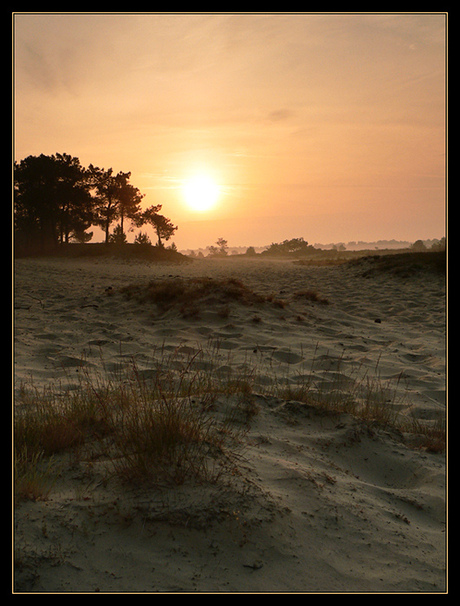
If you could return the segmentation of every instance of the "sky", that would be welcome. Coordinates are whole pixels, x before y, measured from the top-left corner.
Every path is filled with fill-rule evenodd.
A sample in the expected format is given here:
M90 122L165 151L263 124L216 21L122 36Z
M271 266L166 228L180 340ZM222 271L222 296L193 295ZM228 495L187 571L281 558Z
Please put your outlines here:
M142 205L163 204L162 212L179 227L173 239L179 249L206 247L222 236L232 246L262 246L301 236L310 243L441 238L445 233L446 199L446 13L142 13L14 13L13 18L14 63L13 148L16 161L31 155L66 153L79 158L81 163L131 173L131 182L145 195ZM189 179L208 178L216 192L212 203L194 207L183 193Z

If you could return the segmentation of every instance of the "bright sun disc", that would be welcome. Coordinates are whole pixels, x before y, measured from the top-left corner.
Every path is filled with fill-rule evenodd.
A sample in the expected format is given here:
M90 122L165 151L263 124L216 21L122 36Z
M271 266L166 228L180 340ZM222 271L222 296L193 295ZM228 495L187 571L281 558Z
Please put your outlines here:
M197 211L204 211L209 209L214 206L217 201L219 194L219 186L209 177L204 175L200 175L191 178L184 183L183 190L184 198L189 207Z

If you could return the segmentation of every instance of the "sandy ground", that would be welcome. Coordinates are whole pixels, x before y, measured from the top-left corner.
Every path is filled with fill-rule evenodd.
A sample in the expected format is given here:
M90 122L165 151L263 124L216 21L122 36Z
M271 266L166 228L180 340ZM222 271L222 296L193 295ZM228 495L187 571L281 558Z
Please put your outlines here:
M371 273L364 278L362 266L306 267L289 262L254 259L201 261L179 266L108 260L22 259L15 263L15 386L72 383L83 367L89 372L111 372L133 359L141 372L151 372L158 358L168 352L177 360L198 351L211 352L202 362L211 373L229 367L258 369L254 395L258 411L245 438L241 478L226 485L196 486L189 484L168 489L122 488L113 482L88 480L85 470L76 466L74 476L58 483L46 501L20 503L15 509L16 591L100 592L441 592L446 591L446 541L445 456L409 446L400 432L369 427L348 414L325 414L315 408L269 395L265 387L276 379L293 387L307 379L321 391L351 387L359 377L375 377L388 391L390 404L428 424L445 415L445 285L442 276L424 272L407 278L389 273ZM153 307L125 299L118 288L158 278L173 280L179 276L236 277L260 294L273 294L284 304L209 306L190 319L172 309L160 315ZM294 295L311 288L329 301L327 305Z

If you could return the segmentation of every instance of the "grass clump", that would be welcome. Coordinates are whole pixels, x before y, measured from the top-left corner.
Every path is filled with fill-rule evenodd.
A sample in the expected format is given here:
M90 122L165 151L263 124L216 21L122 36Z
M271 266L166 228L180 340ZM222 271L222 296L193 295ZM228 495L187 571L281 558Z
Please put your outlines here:
M55 463L53 457L45 457L43 451L29 451L26 446L21 448L15 448L14 459L14 492L16 501L28 500L32 500L36 501L47 497L53 486L59 471L58 467Z
M181 484L192 478L197 481L215 482L224 470L225 466L232 464L233 456L231 452L226 450L223 427L209 412L209 402L198 401L191 397L178 397L163 393L159 399L147 401L143 397L128 402L122 414L113 437L116 456L113 460L115 471L122 478L130 482L148 480L157 483Z
M45 498L52 484L52 476L57 467L52 463L55 457L69 454L73 460L102 460L109 476L114 475L124 481L137 483L147 481L156 484L181 484L188 480L203 482L216 482L225 474L231 474L238 461L239 437L244 429L242 419L248 423L253 413L250 402L250 386L247 380L240 382L232 378L214 380L206 373L193 368L194 356L179 374L164 370L166 361L162 360L153 376L147 380L134 363L120 376L108 379L85 376L81 378L79 386L71 391L48 390L41 392L36 390L24 391L19 396L14 422L15 495L18 500ZM229 402L224 408L216 402L222 394Z
M96 461L106 475L138 486L145 482L158 486L182 484L189 481L217 483L220 479L233 477L237 471L241 456L242 438L260 407L256 394L272 396L290 402L304 403L326 413L349 413L368 425L396 429L408 436L408 442L433 452L445 451L445 426L441 423L427 425L402 412L403 408L395 387L366 372L350 376L340 372L340 360L327 378L313 374L282 378L259 376L257 369L251 366L237 367L216 358L216 372L210 372L213 363L203 359L204 351L182 353L178 351L170 356L164 352L153 369L143 371L133 362L114 376L90 375L88 369L82 369L78 385L68 389L22 390L17 399L14 423L15 495L17 500L46 498L54 483L63 472L68 456L71 463ZM211 355L219 357L218 350Z
M265 298L251 290L239 280L234 278L216 279L202 277L198 278L184 279L178 278L162 280L155 280L143 285L134 284L121 288L121 293L128 298L133 299L141 303L153 303L159 308L160 312L164 312L176 306L184 316L192 314L207 304L214 304L225 305L234 302L249 306L263 302Z
M325 412L350 414L369 427L377 427L399 431L407 438L408 445L413 445L434 453L443 453L446 448L446 432L445 421L440 419L430 424L420 422L411 412L411 408L404 400L404 395L397 396L401 375L396 379L396 383L389 380L383 381L378 374L371 376L366 372L362 373L357 370L355 376L348 377L337 371L335 380L326 387L312 379L292 384L278 384L273 394L285 400L304 403Z

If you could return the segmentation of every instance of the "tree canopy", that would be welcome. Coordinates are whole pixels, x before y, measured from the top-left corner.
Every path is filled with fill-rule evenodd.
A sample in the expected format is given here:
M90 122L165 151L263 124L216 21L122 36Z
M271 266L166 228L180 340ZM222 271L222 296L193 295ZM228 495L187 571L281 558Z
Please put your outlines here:
M78 159L66 154L59 154L48 156L42 154L38 157L30 156L15 165L14 179L15 217L15 227L18 237L44 248L51 244L66 243L72 235L81 234L94 222L94 210L85 172Z
M313 246L311 245L301 237L302 238L294 238L290 240L285 240L280 243L272 243L266 250L261 253L262 255L277 256L300 256L308 254L315 250Z
M137 225L142 225L146 223L150 224L155 229L158 239L158 246L163 247L162 237L165 241L169 240L178 228L172 224L171 220L158 213L162 209L162 205L155 205L149 207L138 216Z
M216 241L217 246L209 246L209 257L226 257L228 254L228 241L221 237Z
M163 240L168 240L177 229L168 218L159 214L162 205L151 206L144 212L140 206L144 195L130 182L131 172L114 173L112 168L106 169L91 165L87 168L83 167L77 157L59 153L51 155L29 156L19 162L14 162L14 223L16 244L38 251L44 252L71 241L88 242L92 237L92 232L86 231L93 225L99 225L105 232L105 242L126 243L125 219L130 219L138 228L146 223L153 226L157 234L159 247ZM111 226L117 219L118 224L110 235Z

